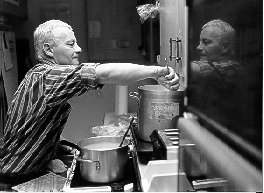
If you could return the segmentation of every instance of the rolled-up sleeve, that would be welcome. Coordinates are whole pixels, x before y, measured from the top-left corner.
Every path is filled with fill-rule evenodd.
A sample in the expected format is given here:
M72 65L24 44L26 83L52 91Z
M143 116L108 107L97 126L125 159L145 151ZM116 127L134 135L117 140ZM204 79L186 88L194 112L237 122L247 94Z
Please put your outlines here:
M96 63L83 63L79 66L65 65L50 67L50 68L45 75L44 87L45 92L45 96L47 104L55 104L60 103L73 97L74 96L78 96L83 94L87 91L92 89L93 90L100 89L104 86L102 84L98 84L98 82L95 70L95 68L100 64Z
M98 80L96 75L95 68L100 64L98 63L82 63L83 67L81 69L80 73L81 77L81 81L84 86L88 86L89 88L94 89L102 88L103 85L102 84L98 84Z

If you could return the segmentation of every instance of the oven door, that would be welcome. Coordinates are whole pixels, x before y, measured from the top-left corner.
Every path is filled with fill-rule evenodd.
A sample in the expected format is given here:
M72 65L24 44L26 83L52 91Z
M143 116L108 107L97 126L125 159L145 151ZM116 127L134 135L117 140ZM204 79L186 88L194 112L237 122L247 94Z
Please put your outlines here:
M185 117L179 119L178 126L180 133L180 170L184 172L192 185L194 190L219 191L261 191L263 186L262 170L255 165L255 164L244 158L242 154L232 148L220 138L212 133L198 122L196 118L191 117L185 113ZM254 154L256 159L261 159L259 152L252 148L252 154Z
M178 125L181 140L186 142L180 146L181 150L180 168L185 172L195 189L207 189L221 187L223 191L262 191L262 123L263 63L263 0L201 0L197 1L187 0L188 12L188 46L187 82L185 106L185 116L179 120ZM214 51L212 47L217 48L218 53ZM208 26L212 27L212 31L208 30ZM223 22L216 24L219 19ZM215 32L213 37L210 32Z

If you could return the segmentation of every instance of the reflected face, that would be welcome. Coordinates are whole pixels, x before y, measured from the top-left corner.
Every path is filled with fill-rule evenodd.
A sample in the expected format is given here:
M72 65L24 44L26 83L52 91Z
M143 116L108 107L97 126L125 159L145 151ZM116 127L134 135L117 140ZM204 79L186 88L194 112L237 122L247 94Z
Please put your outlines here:
M221 42L220 29L217 27L207 27L201 31L200 38L200 43L197 49L199 52L201 61L216 62L223 60L224 48L221 44Z
M78 46L77 41L72 30L66 27L57 27L59 28L55 28L53 32L57 40L57 45L56 45L52 47L53 53L53 57L55 62L60 65L79 65L79 55L81 52L82 51L80 47Z

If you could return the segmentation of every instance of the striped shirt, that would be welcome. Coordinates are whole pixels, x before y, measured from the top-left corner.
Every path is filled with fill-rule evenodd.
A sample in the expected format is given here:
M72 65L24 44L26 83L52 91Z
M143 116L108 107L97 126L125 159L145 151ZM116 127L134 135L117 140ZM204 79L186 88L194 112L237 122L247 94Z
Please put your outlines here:
M213 62L210 66L210 63L206 61L193 61L191 64L191 70L192 68L194 69L193 70L201 75L205 76L210 74L216 69L220 72L228 76L231 76L238 71L239 72L241 72L242 68L242 67L238 62L231 60L227 60L229 61L221 62ZM195 68L193 68L194 67L195 65Z
M43 61L28 72L15 93L7 114L7 120L4 132L4 144L1 150L1 159L0 166L2 174L6 174L13 176L20 174L30 174L31 172L40 171L46 168L47 163L51 160L55 153L63 129L71 110L71 106L66 100L84 93L89 90L102 87L97 82L95 71L96 64L92 63L86 63L78 66L66 65L58 65L47 61Z

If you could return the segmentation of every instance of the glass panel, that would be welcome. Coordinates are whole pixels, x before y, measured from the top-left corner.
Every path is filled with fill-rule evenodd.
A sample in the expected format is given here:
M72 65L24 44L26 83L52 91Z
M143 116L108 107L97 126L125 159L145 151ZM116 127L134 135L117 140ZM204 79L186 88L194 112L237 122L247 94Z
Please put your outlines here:
M262 150L262 66L263 62L262 57L263 52L262 47L263 41L262 0L193 0L188 2L189 6L189 39L188 43L189 49L188 76L188 86L187 91L188 105L209 117L231 131Z

